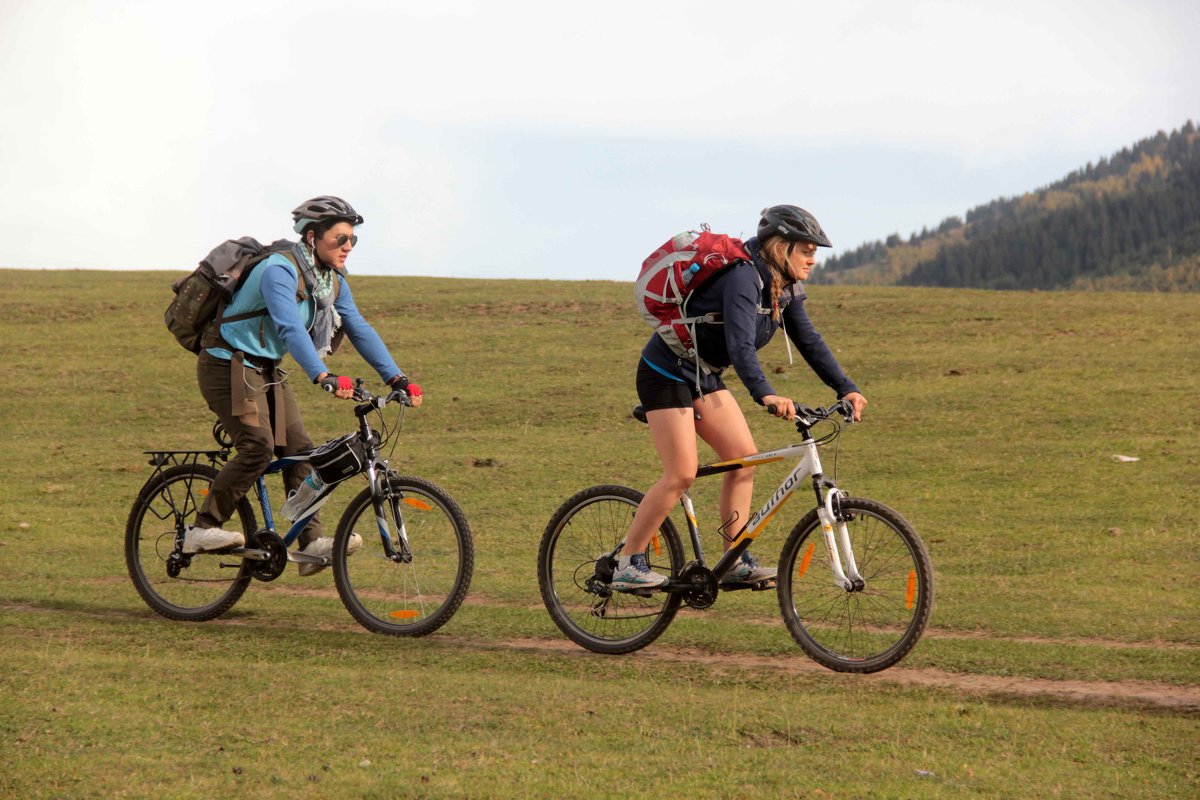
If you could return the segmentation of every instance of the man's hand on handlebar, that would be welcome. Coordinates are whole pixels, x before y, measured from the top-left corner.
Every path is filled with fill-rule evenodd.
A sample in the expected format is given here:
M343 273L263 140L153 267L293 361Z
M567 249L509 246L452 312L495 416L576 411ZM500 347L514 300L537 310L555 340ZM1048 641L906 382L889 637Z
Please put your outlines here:
M401 375L397 375L389 381L389 385L395 390L402 391L408 395L408 400L407 405L413 408L417 408L421 406L423 401L423 391L419 384L412 382L405 376Z
M336 398L343 399L351 399L354 394L354 388L352 380L346 376L336 376L329 373L324 373L318 377L317 382L325 391L333 394Z

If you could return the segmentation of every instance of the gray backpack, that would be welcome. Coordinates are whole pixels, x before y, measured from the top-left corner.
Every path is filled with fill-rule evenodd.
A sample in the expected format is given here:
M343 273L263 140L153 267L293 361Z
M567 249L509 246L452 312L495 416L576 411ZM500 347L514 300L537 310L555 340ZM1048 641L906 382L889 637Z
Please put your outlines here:
M265 315L267 311L263 309L222 318L222 313L246 278L257 264L274 253L281 252L290 256L292 242L280 239L265 247L252 237L243 237L235 240L228 240L215 248L202 260L194 271L175 281L171 286L175 295L165 311L164 317L165 325L182 347L194 353L199 353L204 335L212 325Z

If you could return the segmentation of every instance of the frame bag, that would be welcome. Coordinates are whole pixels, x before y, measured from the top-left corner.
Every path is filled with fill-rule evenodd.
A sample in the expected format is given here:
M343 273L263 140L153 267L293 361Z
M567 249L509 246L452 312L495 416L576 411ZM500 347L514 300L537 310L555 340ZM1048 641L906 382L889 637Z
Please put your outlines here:
M312 451L309 460L314 470L325 484L335 484L362 472L367 458L358 433L350 433L328 442Z

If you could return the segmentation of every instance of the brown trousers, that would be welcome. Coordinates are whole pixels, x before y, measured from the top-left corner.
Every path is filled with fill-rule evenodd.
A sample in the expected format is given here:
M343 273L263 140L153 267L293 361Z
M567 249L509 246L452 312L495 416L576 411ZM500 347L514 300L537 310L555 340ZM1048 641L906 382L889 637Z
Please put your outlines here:
M267 367L260 370L238 359L232 362L214 357L202 350L197 363L197 378L201 393L232 439L236 453L220 470L197 516L196 525L200 527L219 527L235 515L238 503L254 486L273 458L298 453L311 448L313 444L306 431L293 394L278 368ZM287 493L294 491L311 471L311 466L305 462L283 471L283 481ZM298 543L301 548L322 535L323 530L318 513L299 536ZM252 531L245 531L248 540Z

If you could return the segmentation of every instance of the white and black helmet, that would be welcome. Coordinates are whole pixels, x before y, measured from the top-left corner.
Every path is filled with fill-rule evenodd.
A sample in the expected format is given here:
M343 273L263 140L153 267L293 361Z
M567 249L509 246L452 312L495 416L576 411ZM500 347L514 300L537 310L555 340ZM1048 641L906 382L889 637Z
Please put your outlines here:
M329 221L345 221L355 226L363 223L363 218L354 209L351 205L341 198L334 196L319 196L308 200L301 204L292 211L295 233L302 233L308 225Z
M761 211L761 219L756 233L760 241L777 235L794 242L808 242L823 247L832 247L831 243L813 215L800 207L792 205L775 205Z

